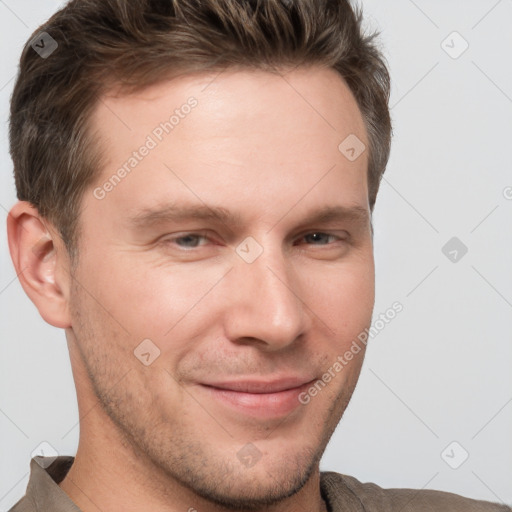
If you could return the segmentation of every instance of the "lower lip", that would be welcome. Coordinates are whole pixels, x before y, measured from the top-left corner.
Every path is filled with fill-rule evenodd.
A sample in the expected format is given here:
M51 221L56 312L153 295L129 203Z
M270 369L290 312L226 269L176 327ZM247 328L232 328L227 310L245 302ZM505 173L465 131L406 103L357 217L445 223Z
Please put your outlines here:
M276 418L288 415L301 405L299 399L299 395L307 389L311 383L307 383L299 387L273 393L253 393L241 392L217 388L209 386L201 386L207 393L217 401L244 414L260 418Z

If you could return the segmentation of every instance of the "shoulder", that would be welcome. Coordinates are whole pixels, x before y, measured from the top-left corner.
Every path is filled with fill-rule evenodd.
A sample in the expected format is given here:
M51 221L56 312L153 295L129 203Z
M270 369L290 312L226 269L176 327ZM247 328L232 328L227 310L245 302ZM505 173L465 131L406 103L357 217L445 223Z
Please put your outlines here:
M21 499L10 508L8 512L33 512L37 510L37 509L35 505L27 496L23 496Z
M323 472L322 477L322 488L331 495L329 501L336 501L337 496L343 497L347 493L360 504L361 511L372 512L398 511L403 512L440 512L444 511L457 512L512 512L512 508L507 505L472 499L448 492L424 489L399 489L395 488L387 489L382 488L375 484L369 482L363 483L353 477L332 472Z

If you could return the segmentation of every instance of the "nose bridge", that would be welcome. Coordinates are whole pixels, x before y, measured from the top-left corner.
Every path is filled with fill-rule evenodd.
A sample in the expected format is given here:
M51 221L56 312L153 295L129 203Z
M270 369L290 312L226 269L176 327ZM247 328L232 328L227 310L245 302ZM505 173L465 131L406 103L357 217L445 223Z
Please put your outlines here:
M231 303L230 328L230 338L234 341L247 338L256 339L265 344L267 349L276 350L290 344L305 330L307 320L305 308L296 290L298 283L295 278L294 271L280 247L271 248L267 246L258 258L249 264L241 258L237 261L232 278L236 280L237 291L236 296L237 300Z

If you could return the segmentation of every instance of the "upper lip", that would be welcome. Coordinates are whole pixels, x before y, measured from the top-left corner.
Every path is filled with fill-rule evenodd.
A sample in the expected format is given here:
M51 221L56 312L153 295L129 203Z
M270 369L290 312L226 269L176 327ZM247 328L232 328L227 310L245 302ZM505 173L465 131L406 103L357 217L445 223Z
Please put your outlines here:
M308 378L291 376L277 379L273 378L261 379L247 379L218 381L216 382L206 382L200 383L203 385L231 391L260 394L269 393L275 393L300 387L311 382L314 379Z

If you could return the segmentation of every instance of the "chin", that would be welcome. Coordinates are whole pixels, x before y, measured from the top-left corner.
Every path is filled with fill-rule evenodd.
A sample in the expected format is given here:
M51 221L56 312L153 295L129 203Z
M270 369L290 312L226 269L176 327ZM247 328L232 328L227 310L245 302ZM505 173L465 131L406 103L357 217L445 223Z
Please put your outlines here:
M222 483L207 482L206 480L196 481L194 486L187 485L194 492L206 500L222 507L232 510L242 510L253 511L276 504L292 496L301 490L317 470L320 458L309 455L297 456L290 458L280 457L280 463L266 464L263 456L253 467L239 469L230 472L222 478Z

